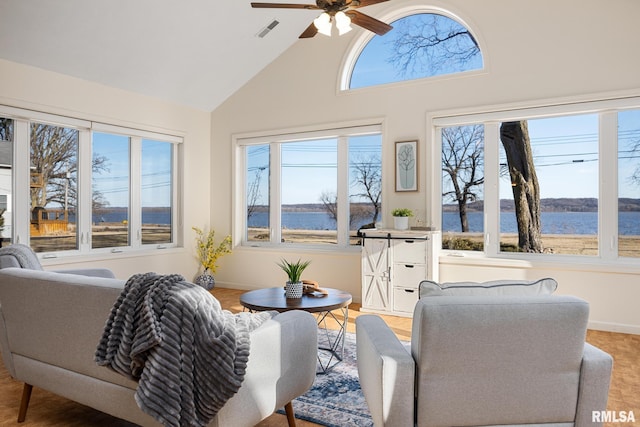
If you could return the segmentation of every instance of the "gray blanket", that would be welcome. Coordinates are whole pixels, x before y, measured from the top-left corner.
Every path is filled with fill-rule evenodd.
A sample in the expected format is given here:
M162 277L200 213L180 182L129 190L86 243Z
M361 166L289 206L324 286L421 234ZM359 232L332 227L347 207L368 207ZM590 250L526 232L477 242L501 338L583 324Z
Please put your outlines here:
M218 301L208 292L201 287L185 281L181 275L161 275L147 273L132 276L127 282L123 291L113 307L94 357L98 365L106 366L123 375L138 381L135 399L140 408L166 426L203 426L209 423L230 397L238 391L243 380L249 355L249 333L274 315L272 312L234 314L222 309Z

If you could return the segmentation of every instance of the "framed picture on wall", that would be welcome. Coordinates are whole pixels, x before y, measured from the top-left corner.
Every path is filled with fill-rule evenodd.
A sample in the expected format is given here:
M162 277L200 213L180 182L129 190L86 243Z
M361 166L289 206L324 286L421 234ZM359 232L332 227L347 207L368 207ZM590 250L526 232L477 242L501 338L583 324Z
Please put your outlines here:
M418 177L417 170L418 165L417 160L417 141L400 141L395 144L395 192L418 191L417 181Z

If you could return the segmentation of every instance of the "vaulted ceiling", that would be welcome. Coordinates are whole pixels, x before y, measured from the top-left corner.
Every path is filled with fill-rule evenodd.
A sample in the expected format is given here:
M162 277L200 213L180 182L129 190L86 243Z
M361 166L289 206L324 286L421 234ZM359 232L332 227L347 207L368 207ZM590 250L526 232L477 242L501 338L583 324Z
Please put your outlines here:
M281 9L252 9L249 0L193 0L179 1L155 0L1 0L0 5L0 58L189 106L200 110L209 111L214 109L290 46L298 40L298 36L317 15L317 11ZM275 20L279 22L263 39L257 35ZM300 1L281 0L292 4Z

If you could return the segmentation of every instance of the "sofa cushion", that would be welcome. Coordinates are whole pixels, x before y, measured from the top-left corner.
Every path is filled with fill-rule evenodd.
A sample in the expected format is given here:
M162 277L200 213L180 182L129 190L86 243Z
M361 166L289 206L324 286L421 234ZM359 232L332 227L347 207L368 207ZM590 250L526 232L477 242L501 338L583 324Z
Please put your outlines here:
M0 268L8 268L12 267L25 268L35 270L43 270L43 269L36 255L30 247L22 244L13 244L6 247L0 248Z
M554 293L558 285L555 279L551 278L545 278L534 281L518 280L499 280L484 282L460 282L438 283L427 280L421 282L419 288L419 297L436 296L441 296L445 295L452 296L521 296L550 295Z

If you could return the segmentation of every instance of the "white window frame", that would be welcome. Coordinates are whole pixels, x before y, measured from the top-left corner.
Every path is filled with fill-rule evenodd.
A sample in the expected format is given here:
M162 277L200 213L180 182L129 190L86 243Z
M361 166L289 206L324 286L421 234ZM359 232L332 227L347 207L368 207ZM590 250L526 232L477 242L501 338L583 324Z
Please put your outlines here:
M384 141L383 120L374 120L363 122L351 122L329 128L309 128L284 130L271 133L242 134L233 136L235 172L233 186L234 190L233 213L233 240L245 247L290 248L306 248L314 250L359 250L359 247L353 248L349 242L349 137L355 136L379 134ZM282 243L281 224L281 162L280 149L283 144L330 138L337 139L337 209L343 216L337 220L337 245ZM246 199L246 147L254 145L270 145L269 205L270 237L268 242L248 241L246 237L247 222L246 215L247 210ZM384 179L383 179L382 199L385 200ZM382 161L382 176L385 176L384 163ZM381 158L384 153L381 145Z
M40 258L46 259L71 257L81 255L103 255L125 252L159 250L182 246L182 202L179 193L182 170L181 165L183 136L161 133L150 130L138 129L74 118L4 105L0 105L0 116L14 120L12 199L12 242L16 243L29 244L31 210L29 197L15 197L30 188L30 123L35 122L75 129L79 130L78 157L78 183L77 230L78 248L74 250L37 253ZM91 245L92 157L92 131L131 136L130 181L130 206L131 216L130 229L131 237L129 246L92 249ZM141 233L142 222L141 215L141 139L147 139L172 143L172 206L171 243L157 244L142 244Z
M552 262L603 264L623 264L640 265L640 259L618 256L618 184L617 161L618 155L617 132L617 112L626 110L640 109L640 97L624 97L621 98L591 101L549 101L547 106L524 107L514 106L498 106L490 107L483 111L471 112L442 112L427 115L427 130L432 142L427 162L436 173L432 174L429 189L431 203L427 205L428 214L436 229L442 229L442 174L441 155L442 145L440 129L444 127L478 124L485 124L484 193L484 252L472 251L442 250L444 256L461 256L469 258L488 258ZM499 196L499 128L501 122L577 115L582 114L599 114L599 149L598 240L598 255L588 256L557 254L506 253L500 251Z

